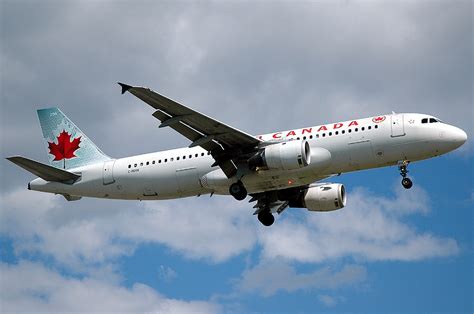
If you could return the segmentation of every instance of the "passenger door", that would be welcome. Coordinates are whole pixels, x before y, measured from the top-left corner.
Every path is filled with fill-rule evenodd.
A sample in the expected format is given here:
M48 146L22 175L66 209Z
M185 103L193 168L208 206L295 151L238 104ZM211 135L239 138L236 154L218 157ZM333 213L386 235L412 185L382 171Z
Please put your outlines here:
M405 135L404 124L404 118L403 114L392 114L391 117L391 137L398 137L403 136Z
M103 184L106 185L114 183L115 181L113 174L113 169L115 161L115 160L104 161L103 172Z

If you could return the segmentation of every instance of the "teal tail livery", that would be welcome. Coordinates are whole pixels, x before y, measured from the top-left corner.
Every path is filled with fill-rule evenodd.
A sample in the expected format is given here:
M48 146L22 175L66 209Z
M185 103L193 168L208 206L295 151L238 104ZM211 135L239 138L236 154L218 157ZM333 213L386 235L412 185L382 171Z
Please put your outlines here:
M75 168L112 159L106 155L58 108L37 109L37 112L43 135L44 142L47 150L49 164L55 168L64 169L68 169Z

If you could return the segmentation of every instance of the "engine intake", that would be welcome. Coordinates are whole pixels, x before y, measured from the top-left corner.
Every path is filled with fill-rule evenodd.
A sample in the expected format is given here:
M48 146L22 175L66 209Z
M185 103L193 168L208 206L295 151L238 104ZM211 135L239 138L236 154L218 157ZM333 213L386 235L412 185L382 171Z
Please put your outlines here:
M258 168L262 168L268 170L294 170L308 166L311 160L311 152L309 143L307 141L295 140L291 141L283 142L270 145L248 160L250 170L255 170Z

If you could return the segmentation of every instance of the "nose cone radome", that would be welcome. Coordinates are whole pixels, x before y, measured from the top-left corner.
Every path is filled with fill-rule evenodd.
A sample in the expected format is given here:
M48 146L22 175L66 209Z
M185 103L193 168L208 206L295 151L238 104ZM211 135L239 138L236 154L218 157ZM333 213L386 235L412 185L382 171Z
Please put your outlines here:
M456 127L455 126L451 132L451 139L456 146L457 147L459 147L463 145L467 140L467 136L466 132L459 128Z
M461 129L457 127L450 125L440 125L439 134L439 138L435 142L437 143L435 152L438 154L444 154L454 150L458 148L464 144L467 140L467 134Z
M454 126L449 126L445 133L445 137L443 140L443 136L441 136L441 140L445 143L447 149L451 151L452 150L456 149L466 142L467 138L467 133L462 130L461 129Z

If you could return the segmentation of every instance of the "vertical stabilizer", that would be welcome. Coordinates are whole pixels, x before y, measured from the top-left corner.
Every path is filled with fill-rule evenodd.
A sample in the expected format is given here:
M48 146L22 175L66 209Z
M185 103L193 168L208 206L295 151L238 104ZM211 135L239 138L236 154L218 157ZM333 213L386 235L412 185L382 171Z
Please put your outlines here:
M106 155L63 113L57 108L49 108L45 109L41 109L37 111L43 135L43 137L47 151L49 164L54 167L62 169L70 169L111 159Z

